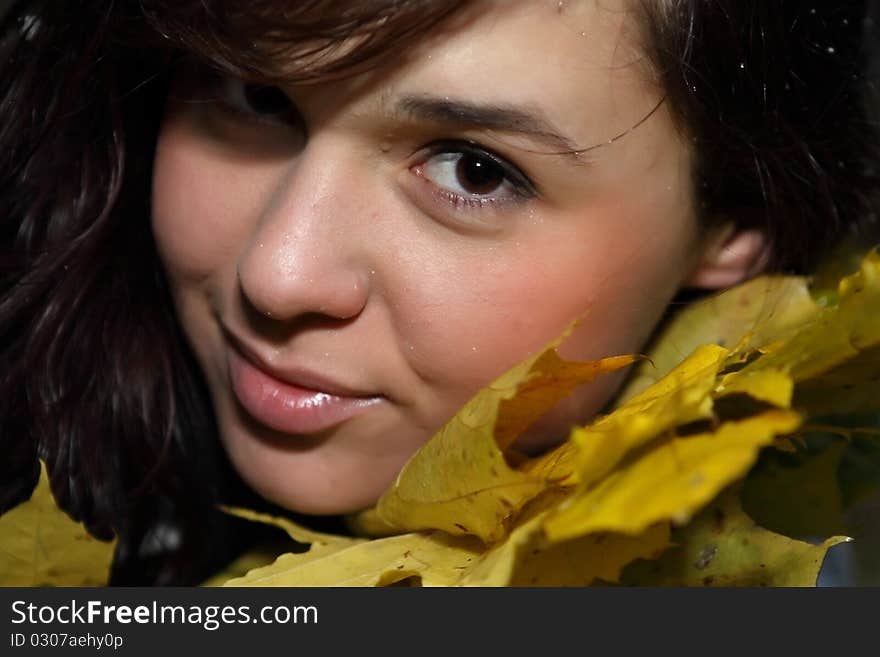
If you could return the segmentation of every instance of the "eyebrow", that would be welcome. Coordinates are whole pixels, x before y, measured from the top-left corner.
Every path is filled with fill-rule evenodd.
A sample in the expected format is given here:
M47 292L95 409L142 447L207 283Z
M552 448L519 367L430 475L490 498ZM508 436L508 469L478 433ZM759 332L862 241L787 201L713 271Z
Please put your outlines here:
M427 95L403 96L395 105L398 113L420 120L438 123L480 128L525 136L542 143L550 149L546 154L565 155L582 164L581 151L572 140L565 136L538 112L502 104L482 104L445 97L435 97Z

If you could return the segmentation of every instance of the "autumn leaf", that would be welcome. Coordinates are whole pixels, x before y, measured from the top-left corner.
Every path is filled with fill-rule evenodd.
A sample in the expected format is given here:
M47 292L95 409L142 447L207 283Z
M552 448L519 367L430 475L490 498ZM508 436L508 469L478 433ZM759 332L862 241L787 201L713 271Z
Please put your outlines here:
M523 465L523 470L537 476L569 485L580 484L582 488L590 485L613 469L627 453L675 426L710 417L712 410L711 392L719 368L728 352L721 347L707 345L698 349L683 362L649 388L620 406L610 414L598 419L588 426L574 428L567 443L552 451Z
M507 540L482 554L461 580L461 585L490 586L586 586L600 580L616 582L624 566L639 558L655 558L669 546L669 523L658 523L635 537L611 532L599 532L560 541L551 540L544 529L550 510L545 510L514 529Z
M501 539L506 533L505 522L548 486L545 479L509 466L503 451L513 439L548 411L555 403L569 394L576 386L632 363L633 357L615 357L592 363L569 363L560 359L555 350L562 337L541 352L510 370L470 400L406 465L391 488L382 497L375 508L380 519L398 531L413 531L423 529L440 529L452 535L474 535L488 543Z
M880 361L876 349L880 328L872 318L880 301L877 281L878 254L871 252L864 258L859 271L839 281L831 305L826 292L817 303L805 277L763 276L693 304L667 325L621 395L621 401L627 400L658 380L695 348L704 344L717 344L730 350L724 373L735 368L721 383L720 393L732 394L747 385L753 397L784 407L790 404L785 375L801 384L799 394L801 399L815 398L810 412L820 412L819 399L838 411L842 409L836 396L829 404L827 392L838 378L841 386L852 385L854 375L860 368L864 373L855 380L870 379L880 371ZM812 393L809 379L824 373L821 385ZM834 366L848 364L842 371L829 372ZM744 382L751 377L754 383Z
M721 378L714 391L715 400L739 394L746 394L755 400L764 402L782 408L790 408L794 389L794 381L787 373L773 368L752 370L743 374L736 372L725 375Z
M331 586L335 587L356 586L387 586L415 577L419 586L455 586L469 563L479 555L479 541L471 537L451 536L441 531L406 534L363 542L345 547L340 545L313 545L307 553L282 555L272 565L252 571L242 578L227 582L224 586Z
M460 571L480 553L481 543L472 537L453 537L441 532L412 533L387 538L370 540L316 532L290 520L240 509L227 509L228 513L250 520L273 525L282 529L294 540L308 546L305 551L280 555L273 563L251 570L246 575L226 581L223 586L387 586L412 577L421 577L423 569L426 577L418 583L427 586L445 586L454 584L460 576Z
M198 586L205 587L221 587L231 580L245 576L249 572L273 563L284 551L279 552L274 546L262 545L250 549L228 564L221 570L215 573Z
M613 531L637 536L658 521L669 520L682 524L732 482L743 476L755 461L761 448L771 443L776 435L790 433L801 423L798 414L776 409L742 421L725 423L713 431L666 439L640 457L618 469L592 488L578 490L544 523L548 535L556 540L602 531Z
M638 558L649 558L657 555L669 545L669 528L662 524L652 528L638 538L605 533L552 545L543 536L541 525L547 512L543 511L513 529L509 539L489 549L472 536L454 536L438 531L412 533L366 541L357 539L321 541L321 536L311 533L317 539L305 553L283 555L270 565L254 569L245 576L227 581L225 586L388 586L405 582L425 586L573 586L586 585L598 580L614 581L627 564ZM252 519L282 526L276 520L254 515ZM301 538L307 536L299 528L294 532Z
M453 566L461 562L460 551L454 545L438 544L429 536L417 534L409 535L412 540L397 536L387 540L368 540L318 532L285 518L258 513L243 509L225 508L227 512L242 518L275 526L287 532L290 537L309 548L301 552L282 554L272 563L254 569L242 576L226 581L223 586L373 586L388 585L414 575L412 564L420 563L420 555L427 550L433 560L434 567L429 582L438 581L442 585L450 581L448 574L444 580L442 573L443 555Z
M666 325L647 352L647 359L639 366L620 396L620 401L625 401L642 391L663 377L697 348L707 344L717 345L737 354L746 353L760 346L769 344L793 333L820 310L810 293L806 280L802 277L762 276L720 293L693 303Z
M679 546L664 553L658 560L635 562L624 571L621 580L623 584L652 586L815 586L822 563L829 548L848 539L838 536L830 538L819 545L814 545L771 532L759 526L742 510L739 500L739 486L733 486L688 525L676 531L672 539Z
M366 539L354 538L340 535L314 531L290 519L236 507L222 506L221 510L229 514L246 520L274 526L284 531L291 538L298 543L306 545L313 545L348 546L363 542Z
M699 348L666 376L642 393L626 402L608 415L601 417L590 425L573 431L571 441L577 449L578 471L576 477L582 488L604 477L628 453L674 427L710 417L712 409L711 393L718 370L728 352L724 348L713 345L706 345Z
M840 414L880 409L880 396L876 393L880 375L880 257L872 251L864 260L859 271L841 280L838 287L838 302L836 306L821 309L795 333L763 349L763 353L730 377L734 381L751 376L756 372L771 370L787 373L795 384L793 407L810 416L832 413Z
M57 506L51 492L45 465L41 460L39 481L30 499L0 516L0 583L4 586L101 586L107 584L116 542L105 542L92 537L81 524L73 520Z

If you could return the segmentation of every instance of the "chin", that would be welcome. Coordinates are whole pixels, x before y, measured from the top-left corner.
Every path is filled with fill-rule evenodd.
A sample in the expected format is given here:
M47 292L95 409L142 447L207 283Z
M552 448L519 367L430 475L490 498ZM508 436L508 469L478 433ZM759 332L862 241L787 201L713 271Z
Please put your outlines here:
M268 482L264 479L260 480L251 480L245 477L245 481L262 497L290 511L307 515L324 516L349 514L368 508L376 503L381 493L364 493L360 491L335 490L330 492L323 487L313 486L306 482Z
M226 444L232 465L246 484L262 497L292 512L320 516L350 514L373 506L382 494L393 482L398 469L383 474L375 467L354 463L333 464L322 458L321 450L305 450L301 451L277 450L265 445L236 445Z

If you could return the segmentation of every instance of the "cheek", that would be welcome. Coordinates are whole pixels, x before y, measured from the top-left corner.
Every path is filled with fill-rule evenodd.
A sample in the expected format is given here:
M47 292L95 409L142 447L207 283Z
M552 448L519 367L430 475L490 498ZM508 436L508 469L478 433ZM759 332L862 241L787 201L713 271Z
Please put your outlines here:
M237 164L206 148L184 121L169 117L165 122L158 141L155 159L152 198L153 230L158 249L172 282L199 281L229 266L248 239L264 202L264 174L257 168Z
M401 297L395 308L398 313L397 325L404 343L413 346L414 365L424 377L452 388L463 386L470 390L481 386L556 336L572 321L612 292L606 282L610 275L605 267L585 266L583 258L590 256L587 248L569 256L563 250L534 245L513 250L490 252L455 262L455 266L445 271L412 270L408 277L410 294Z
M400 282L387 289L395 297L390 306L393 316L391 320L412 369L444 394L455 393L461 402L540 342L535 340L534 319L545 325L548 319L541 303L541 294L548 286L548 281L532 275L522 265L521 255L510 252L501 255L500 250L437 249L428 244L422 252L409 249L407 258L399 260Z
M408 266L412 295L401 298L396 310L409 321L397 321L407 344L415 345L414 368L444 391L464 390L456 399L461 401L521 359L539 349L562 332L576 318L584 320L562 351L567 358L589 360L638 350L677 289L684 254L675 237L676 231L648 242L630 237L653 221L653 216L643 208L615 204L595 205L584 218L560 218L558 222L546 221L525 232L517 245L457 255L446 269L416 267L429 259L424 257Z

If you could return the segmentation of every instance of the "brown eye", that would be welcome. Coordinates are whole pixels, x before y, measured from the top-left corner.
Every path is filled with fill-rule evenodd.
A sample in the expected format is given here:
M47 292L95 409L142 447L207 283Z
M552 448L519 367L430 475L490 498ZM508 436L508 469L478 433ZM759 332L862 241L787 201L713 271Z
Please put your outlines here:
M473 195L486 195L496 190L505 182L506 176L505 171L491 159L474 153L464 153L460 157L456 166L456 177L463 190Z
M454 202L460 201L476 205L528 199L536 196L537 192L532 182L514 165L505 159L471 142L455 141L443 141L431 145L427 154L413 169L414 173L434 185L438 191Z

